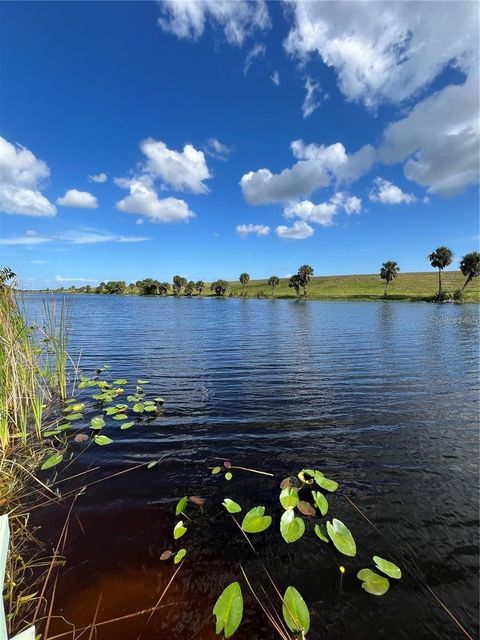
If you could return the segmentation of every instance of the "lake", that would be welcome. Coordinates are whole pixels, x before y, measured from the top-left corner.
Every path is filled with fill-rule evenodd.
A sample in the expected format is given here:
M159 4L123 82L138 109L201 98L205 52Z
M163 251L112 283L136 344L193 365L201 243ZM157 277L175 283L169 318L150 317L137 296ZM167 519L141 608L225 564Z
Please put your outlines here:
M148 616L133 617L97 628L97 640L166 639L215 639L212 607L225 585L241 578L240 563L259 590L268 586L264 564L282 591L290 584L298 588L309 606L313 622L308 638L371 640L385 638L425 639L465 637L423 584L429 585L472 636L478 635L478 379L479 307L395 302L368 303L238 299L203 299L67 295L71 318L70 352L87 375L107 362L114 378L148 379L147 393L166 398L162 416L122 432L117 424L103 430L115 440L109 447L89 447L68 470L74 474L99 464L102 477L145 461L162 460L153 468L133 471L93 486L77 500L66 549L66 564L60 573L54 615L63 616L78 628L90 624L99 601L98 622L154 606L174 571L173 563L158 560L164 549L186 546L189 554L160 607L145 627ZM308 521L306 535L298 542L286 545L278 534L279 482L304 467L319 469L342 485L331 501L331 512L348 525L357 542L358 556L351 561L317 539ZM263 503L275 519L268 532L251 537L259 553L254 554L220 503L230 496L247 509ZM396 560L405 575L383 598L364 593L356 576L358 569L371 566L372 554ZM277 636L244 586L245 618L235 637L239 640L272 640ZM189 505L188 533L173 547L174 505L184 495L199 495L207 500L203 509ZM54 505L35 514L42 540L54 545L68 509ZM224 461L273 473L275 478L234 470L230 483L207 468ZM67 637L68 626L57 617L49 629L53 637ZM42 295L27 296L32 315L40 315ZM377 528L372 528L341 494L347 494ZM339 594L339 563L347 568ZM85 445L71 445L76 455Z

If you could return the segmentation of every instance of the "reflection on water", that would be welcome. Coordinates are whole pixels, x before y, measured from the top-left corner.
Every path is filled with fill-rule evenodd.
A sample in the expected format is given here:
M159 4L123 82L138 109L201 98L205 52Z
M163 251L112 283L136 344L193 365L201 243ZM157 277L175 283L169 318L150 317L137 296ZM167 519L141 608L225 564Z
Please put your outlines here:
M478 483L478 312L475 306L387 303L305 302L269 300L160 299L70 295L73 332L70 347L74 356L81 352L83 369L88 372L106 361L118 377L150 379L149 391L166 398L165 414L153 422L124 432L116 430L113 446L89 449L76 465L75 472L99 462L105 475L139 462L164 456L157 468L130 473L96 486L78 501L77 513L82 527L73 524L66 554L68 561L59 584L56 612L82 627L91 621L100 596L99 621L153 606L173 573L172 565L158 561L160 553L171 545L174 504L184 494L199 494L207 499L203 512L191 508L199 522L184 538L190 553L160 609L144 628L148 615L97 628L98 640L143 638L181 640L215 638L210 609L223 587L238 576L240 562L251 576L262 576L262 558L282 589L291 584L299 588L313 611L311 638L353 638L459 638L463 636L423 588L409 574L382 599L363 594L354 573L362 566L368 566L372 555L403 555L474 635L477 631ZM272 514L277 514L278 480L306 465L329 471L386 537L373 531L339 494L332 510L351 525L360 551L355 563L344 562L347 568L342 593L338 601L338 556L311 535L292 545L282 544L275 529L258 538L259 555L255 556L218 505L227 492L243 505L273 504ZM245 620L235 637L239 640L269 640L276 637L249 596L246 600ZM207 464L227 456L237 463L274 472L274 480L237 472L230 484L209 474ZM45 539L56 540L58 514L54 509L39 515ZM40 313L40 296L29 296L31 313ZM52 634L66 631L65 623L56 621Z

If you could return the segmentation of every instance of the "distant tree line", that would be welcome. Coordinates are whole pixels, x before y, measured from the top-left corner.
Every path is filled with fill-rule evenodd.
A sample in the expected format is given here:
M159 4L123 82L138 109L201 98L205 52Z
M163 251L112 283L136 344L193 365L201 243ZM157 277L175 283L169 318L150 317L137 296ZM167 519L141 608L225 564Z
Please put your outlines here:
M200 296L205 293L206 283L200 280L195 282L179 275L175 275L170 283L148 278L128 284L124 281L115 281L101 282L96 288L89 285L78 287L73 286L67 289L63 287L56 291L73 291L85 293L108 294L138 294L148 296L164 296L169 295L190 297L194 295ZM442 290L442 271L453 262L454 254L448 247L440 246L428 256L431 266L438 269L438 290L431 300L442 301L452 298L458 301L462 299L464 289L472 280L480 275L480 253L475 251L467 254L462 257L459 263L460 270L466 279L461 289L457 290L451 295ZM314 274L313 268L309 265L302 265L295 274L288 279L288 286L294 289L297 297L308 298L308 287ZM380 279L384 281L384 298L388 297L389 287L401 271L397 262L389 260L382 264L379 273ZM210 290L216 297L224 297L230 284L225 280L221 279L210 283ZM239 281L241 285L241 295L246 297L251 278L248 273L244 272L239 275ZM279 276L273 275L267 281L272 297L276 296L276 291L280 284ZM0 273L0 290L3 283L14 276L10 269L4 268Z

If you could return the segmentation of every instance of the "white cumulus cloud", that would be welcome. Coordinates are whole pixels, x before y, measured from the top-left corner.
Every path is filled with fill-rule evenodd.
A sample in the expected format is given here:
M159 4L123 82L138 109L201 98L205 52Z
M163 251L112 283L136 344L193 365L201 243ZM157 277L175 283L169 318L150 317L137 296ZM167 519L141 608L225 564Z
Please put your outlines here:
M229 44L239 46L243 44L246 38L266 29L270 26L270 22L267 4L262 0L251 1L247 0L184 0L180 1L161 0L160 5L160 17L157 22L164 31L174 34L177 38L198 40L203 34L207 23L222 31Z
M289 4L294 20L294 25L285 42L286 51L304 61L312 55L319 55L325 64L335 69L338 76L339 88L348 100L360 101L372 108L383 102L398 103L412 96L431 83L448 64L464 70L477 68L478 62L478 3L469 1L411 2L388 0L373 2L362 0L351 2L308 2L292 0Z
M108 178L107 174L102 172L102 173L90 175L88 177L89 181L96 183L104 183L106 182Z
M179 191L190 191L194 193L208 193L208 188L203 182L211 177L203 151L197 150L190 144L186 144L181 152L169 149L164 142L148 138L141 142L141 149L147 159L144 170L151 173L162 180L165 185Z
M56 203L61 206L75 208L98 208L98 203L97 198L88 192L82 191L75 189L68 189L64 196L57 198Z
M50 170L46 163L38 158L28 149L19 145L13 145L4 138L0 136L0 211L5 213L32 216L55 216L56 208L41 192L44 184L50 175Z
M291 149L297 161L291 168L286 168L276 175L266 168L255 171L251 171L241 177L240 183L245 199L251 204L255 205L279 202L285 202L309 195L318 189L329 185L333 179L338 183L350 182L360 177L369 171L374 161L374 148L367 144L354 154L348 155L342 143L336 143L329 146L312 144L306 145L301 139L291 142Z
M409 204L415 202L416 198L413 194L404 192L397 186L387 180L377 176L374 180L374 186L370 192L369 199L374 202L380 202L384 204L399 204L404 203Z
M256 236L261 237L267 236L270 232L270 227L266 225L255 224L249 223L251 224L247 224L237 225L236 230L239 235L243 238L250 234L258 235Z
M130 179L118 179L115 181L118 186L129 189L130 194L116 203L117 208L125 213L140 214L146 216L149 221L162 223L181 222L188 222L190 218L195 217L195 215L189 208L188 204L183 200L171 197L163 198L159 198L152 179L147 176L140 176Z
M290 203L284 208L284 214L287 219L298 218L306 222L318 224L326 227L334 225L334 217L339 211L344 210L347 214L360 213L362 208L361 199L355 196L350 196L343 192L336 192L328 202L316 204L308 200Z
M314 229L304 221L295 221L291 227L281 225L276 227L276 232L279 237L284 239L301 240L311 237L314 233Z
M380 159L387 164L404 162L404 173L406 178L426 187L429 193L444 196L450 196L461 192L470 185L478 183L479 177L479 90L478 79L473 73L464 84L447 86L416 104L404 118L387 126L379 150Z

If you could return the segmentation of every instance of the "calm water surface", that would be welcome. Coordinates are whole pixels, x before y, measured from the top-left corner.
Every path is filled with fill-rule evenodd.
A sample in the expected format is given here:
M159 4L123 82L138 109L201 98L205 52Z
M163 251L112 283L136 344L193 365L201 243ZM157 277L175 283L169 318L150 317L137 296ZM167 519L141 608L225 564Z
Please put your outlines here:
M70 352L80 358L86 375L105 362L111 365L114 377L149 379L148 392L166 398L164 415L123 432L115 424L104 431L116 441L108 447L90 447L68 471L77 472L100 464L96 478L123 470L136 463L164 458L154 469L135 471L89 488L78 500L66 552L67 562L59 581L55 612L80 628L90 623L100 597L99 622L153 606L173 573L173 564L158 561L163 550L172 547L175 502L183 495L199 494L207 499L203 512L191 505L188 512L194 520L181 542L190 552L161 607L145 627L148 615L97 628L98 640L173 639L214 640L211 610L218 594L231 581L240 578L240 563L261 589L264 562L281 589L293 584L301 591L312 612L311 639L465 638L420 582L425 580L475 638L478 633L478 306L416 304L150 298L82 295L68 297L72 324ZM219 504L228 495L248 508L264 503L279 522L278 481L306 466L318 468L341 483L341 491L352 498L379 530L370 527L340 494L331 500L331 512L350 525L360 551L353 562L315 539L310 521L302 541L288 545L282 542L276 526L253 539L259 553L255 556ZM404 568L404 578L380 599L363 592L355 575L376 554L394 559ZM244 587L245 615L237 640L274 640L275 634ZM275 473L274 480L236 471L230 484L207 470L218 459ZM65 508L53 507L36 516L44 539L54 544ZM28 296L32 314L40 314L42 296ZM338 563L346 566L342 592L338 598ZM69 629L59 618L49 630L53 636Z

